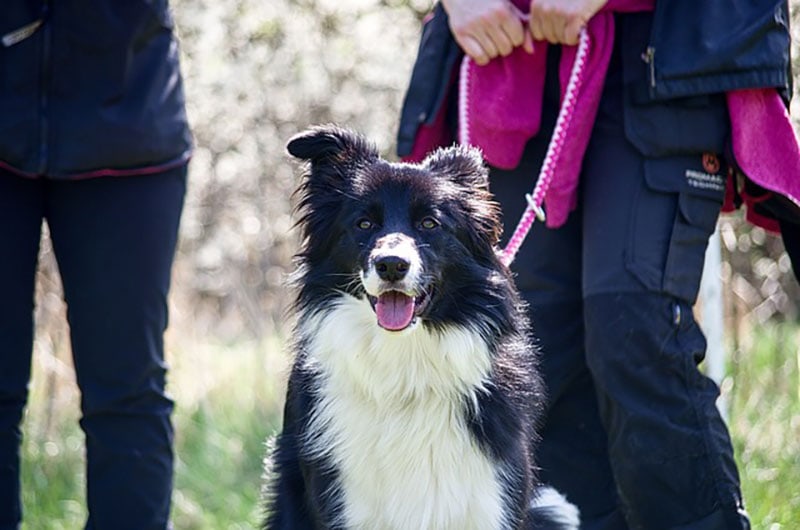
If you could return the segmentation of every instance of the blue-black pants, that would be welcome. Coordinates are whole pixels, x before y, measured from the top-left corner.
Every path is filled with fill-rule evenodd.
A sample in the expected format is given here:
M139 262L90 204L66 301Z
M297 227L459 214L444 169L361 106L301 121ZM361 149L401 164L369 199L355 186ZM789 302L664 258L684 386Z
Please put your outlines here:
M185 166L161 174L121 178L112 177L72 181L22 178L0 171L0 292L3 298L0 307L0 530L16 529L21 519L19 467L20 423L26 402L31 363L35 277L42 222L47 222L64 289L74 364L81 393L81 426L86 436L88 529L162 530L168 527L173 467L171 412L174 404L165 392L166 367L163 352L163 333L167 325L167 297L186 183Z
M642 152L627 137L636 121L623 83L621 51L615 51L598 117L582 168L578 207L561 228L549 229L537 222L513 264L519 289L530 305L534 333L543 353L542 370L550 394L538 460L543 481L559 489L580 508L584 530L740 529L749 527L741 505L739 481L728 431L716 408L717 386L696 368L705 355L706 342L692 315L692 305L697 295L705 251L723 200L725 167L722 159L699 150L655 157ZM522 164L513 171L491 170L491 187L503 208L507 237L525 206L524 193L531 190L545 152L558 102L558 88L550 75L544 129L538 138L529 142ZM720 109L707 101L709 116L703 116L703 102L691 102L690 112L712 119ZM657 117L658 107L644 109Z

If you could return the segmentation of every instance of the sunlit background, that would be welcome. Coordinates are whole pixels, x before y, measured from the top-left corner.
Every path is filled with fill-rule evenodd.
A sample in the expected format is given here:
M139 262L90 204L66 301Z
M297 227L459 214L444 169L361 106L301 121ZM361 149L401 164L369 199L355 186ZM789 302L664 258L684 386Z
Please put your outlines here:
M283 343L292 321L285 310L290 293L285 284L295 246L290 198L297 181L297 166L284 154L286 139L311 124L335 122L363 131L391 158L399 108L418 43L420 21L432 4L426 0L172 0L182 52L189 111L197 146L191 165L189 188L173 282L168 348L171 369L170 390L176 400L176 489L172 503L175 529L250 529L258 527L261 466L265 441L278 426L287 358ZM800 319L798 312L800 294L779 238L745 225L738 214L721 220L727 375L722 384L754 529L794 529L800 526ZM37 327L32 394L25 421L23 482L26 519L24 530L78 530L85 520L83 454L83 436L77 425L79 397L72 369L61 289L49 242L44 238L37 294ZM795 12L794 43L800 42L798 18Z

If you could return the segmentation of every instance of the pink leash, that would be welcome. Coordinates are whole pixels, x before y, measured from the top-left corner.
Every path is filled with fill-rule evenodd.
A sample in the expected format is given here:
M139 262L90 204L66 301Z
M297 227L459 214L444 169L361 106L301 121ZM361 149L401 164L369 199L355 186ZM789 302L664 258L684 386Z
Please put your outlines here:
M565 141L566 133L573 117L575 107L577 103L577 95L583 82L586 61L591 43L586 28L581 31L575 60L572 66L566 92L556 122L555 128L551 139L533 192L525 195L527 207L511 237L506 247L500 252L500 262L509 267L536 220L545 221L545 213L542 205L546 194L551 184L555 168L555 163L559 158Z

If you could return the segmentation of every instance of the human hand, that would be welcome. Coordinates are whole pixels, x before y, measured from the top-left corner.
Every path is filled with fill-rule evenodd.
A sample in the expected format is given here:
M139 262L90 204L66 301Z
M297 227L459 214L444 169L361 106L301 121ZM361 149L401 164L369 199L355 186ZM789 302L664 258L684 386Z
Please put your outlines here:
M531 0L529 30L534 40L545 40L554 44L574 45L578 43L581 30L596 13L605 6L608 0Z
M526 51L533 54L533 46L531 33L527 31L517 9L507 0L442 0L443 5L448 14L450 27L456 41L467 55L480 65L484 65L497 56L508 56L517 46L523 46Z

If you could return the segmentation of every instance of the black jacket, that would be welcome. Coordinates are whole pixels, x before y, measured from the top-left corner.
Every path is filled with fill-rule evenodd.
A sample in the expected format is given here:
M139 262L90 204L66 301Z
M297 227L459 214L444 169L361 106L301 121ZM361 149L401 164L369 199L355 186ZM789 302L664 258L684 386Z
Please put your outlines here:
M636 77L629 80L631 99L641 105L679 99L690 108L711 96L742 88L777 87L788 98L790 78L788 6L784 0L657 0L654 13L618 15L619 33L626 48L636 48L637 67L626 69ZM404 156L410 153L419 127L424 124L429 125L437 116L447 98L454 72L462 53L450 34L446 13L439 3L424 28L417 59L403 107L398 135L397 154Z
M22 175L64 178L145 173L185 164L191 152L191 138L186 117L177 43L173 35L173 23L166 0L2 0L0 17L0 166Z
M650 62L650 95L655 99L661 99L715 93L745 88L774 87L785 90L790 82L790 42L788 6L786 0L659 0L656 4L649 45L645 52Z

